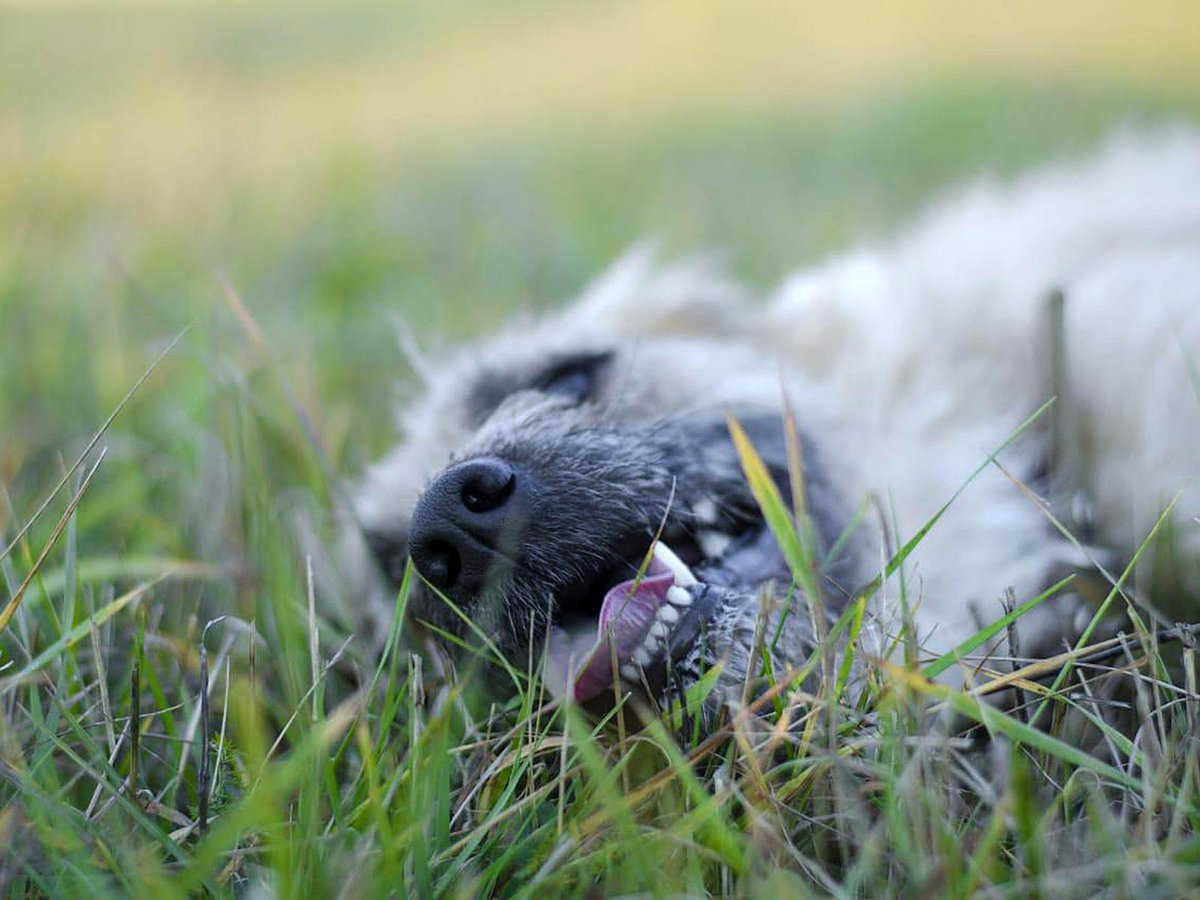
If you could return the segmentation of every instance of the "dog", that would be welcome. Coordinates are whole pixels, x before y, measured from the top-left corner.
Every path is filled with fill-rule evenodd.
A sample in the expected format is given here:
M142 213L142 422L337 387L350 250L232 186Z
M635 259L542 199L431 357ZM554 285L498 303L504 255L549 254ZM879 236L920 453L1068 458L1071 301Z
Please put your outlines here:
M635 248L563 311L525 320L426 366L421 395L401 411L401 441L360 481L354 509L366 546L393 593L410 562L417 575L408 600L408 619L457 654L490 657L493 689L510 689L521 673L536 673L555 696L603 711L626 692L661 701L713 674L712 704L744 699L763 671L788 672L801 665L851 600L866 595L883 644L901 633L905 608L924 653L946 654L1002 614L1001 598L1029 600L1072 571L1094 571L1115 584L1121 565L1139 558L1138 585L1164 568L1187 617L1199 596L1200 352L1200 133L1182 128L1115 136L1090 157L1054 165L1007 184L985 179L951 194L900 234L795 273L761 302L705 261L661 265L649 248ZM782 498L799 501L814 570L810 580L798 579L754 494L732 428L746 436ZM1057 653L1089 624L1096 609L1070 587L1017 621L1022 654Z

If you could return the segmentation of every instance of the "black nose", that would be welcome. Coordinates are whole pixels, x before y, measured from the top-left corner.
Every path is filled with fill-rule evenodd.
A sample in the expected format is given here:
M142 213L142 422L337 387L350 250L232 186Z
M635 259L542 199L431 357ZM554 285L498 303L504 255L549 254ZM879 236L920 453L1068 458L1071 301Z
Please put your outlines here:
M477 593L514 556L527 515L526 492L516 470L505 461L495 458L481 458L452 466L441 473L424 492L414 512L409 539L409 552L416 570L439 590Z

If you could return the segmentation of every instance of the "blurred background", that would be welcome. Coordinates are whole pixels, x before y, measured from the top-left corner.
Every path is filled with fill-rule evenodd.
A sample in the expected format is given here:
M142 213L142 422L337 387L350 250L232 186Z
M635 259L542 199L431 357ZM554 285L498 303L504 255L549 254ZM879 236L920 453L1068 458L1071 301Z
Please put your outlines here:
M260 523L299 506L322 534L328 471L354 473L393 438L391 410L408 373L394 340L394 320L402 316L419 335L465 336L487 328L514 309L560 303L637 238L656 234L669 252L721 251L736 274L763 290L795 267L865 236L882 235L951 183L986 171L1004 175L1041 160L1083 150L1118 125L1195 118L1200 111L1200 3L1138 0L817 2L641 0L455 0L438 3L135 2L0 3L0 537L11 537L158 351L186 327L189 331L105 437L109 456L79 512L79 539L97 561L121 567L137 556L251 558ZM224 286L239 295L263 337L258 342Z

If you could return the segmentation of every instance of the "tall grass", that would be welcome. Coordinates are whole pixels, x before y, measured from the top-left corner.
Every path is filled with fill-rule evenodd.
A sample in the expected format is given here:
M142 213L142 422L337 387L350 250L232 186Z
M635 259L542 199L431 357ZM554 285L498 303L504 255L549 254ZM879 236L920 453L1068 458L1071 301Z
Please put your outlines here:
M367 656L328 604L279 501L259 484L278 457L264 422L240 394L231 401L242 473L230 519L241 522L254 555L214 567L147 559L123 572L119 560L87 557L79 551L80 511L107 461L91 447L61 476L59 489L19 541L5 547L2 566L11 599L0 613L5 657L0 678L0 873L6 894L182 896L266 890L288 896L511 895L826 893L874 896L933 891L943 894L1174 896L1191 890L1200 872L1196 654L1189 638L1180 661L1168 663L1157 635L1135 626L1114 661L1095 662L1113 641L1021 668L983 656L972 689L952 690L929 680L948 666L980 656L979 645L1066 583L1023 605L942 660L890 663L864 627L864 598L828 627L827 646L796 672L764 672L759 694L700 731L695 727L709 683L637 729L621 707L602 723L546 700L532 679L518 678L516 695L502 706L472 692L472 679L432 670L399 639L409 581L401 587L382 656ZM814 561L801 507L790 512L735 422L731 424L751 484L801 586L809 582ZM988 703L987 694L1016 687L1049 710L1040 727ZM1124 681L1134 729L1118 729L1110 721L1111 680ZM1081 722L1098 752L1078 749ZM309 488L324 492L323 473L313 466ZM897 574L919 535L888 566Z

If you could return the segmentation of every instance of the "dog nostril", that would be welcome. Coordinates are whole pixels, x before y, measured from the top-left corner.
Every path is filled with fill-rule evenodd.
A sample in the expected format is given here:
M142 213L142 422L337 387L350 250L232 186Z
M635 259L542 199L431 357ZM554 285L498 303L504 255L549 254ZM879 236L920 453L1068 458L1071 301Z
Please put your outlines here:
M419 500L412 514L408 545L414 568L436 589L454 593L457 600L468 599L483 589L489 580L503 574L506 557L529 515L528 493L532 482L516 467L500 459L483 457L453 465L432 480Z
M440 540L430 541L413 559L423 577L438 589L447 591L457 581L461 570L461 558L456 548L448 542Z
M506 503L513 492L516 478L512 468L500 460L479 460L472 465L463 482L460 494L463 505L472 513L483 514L498 508Z

